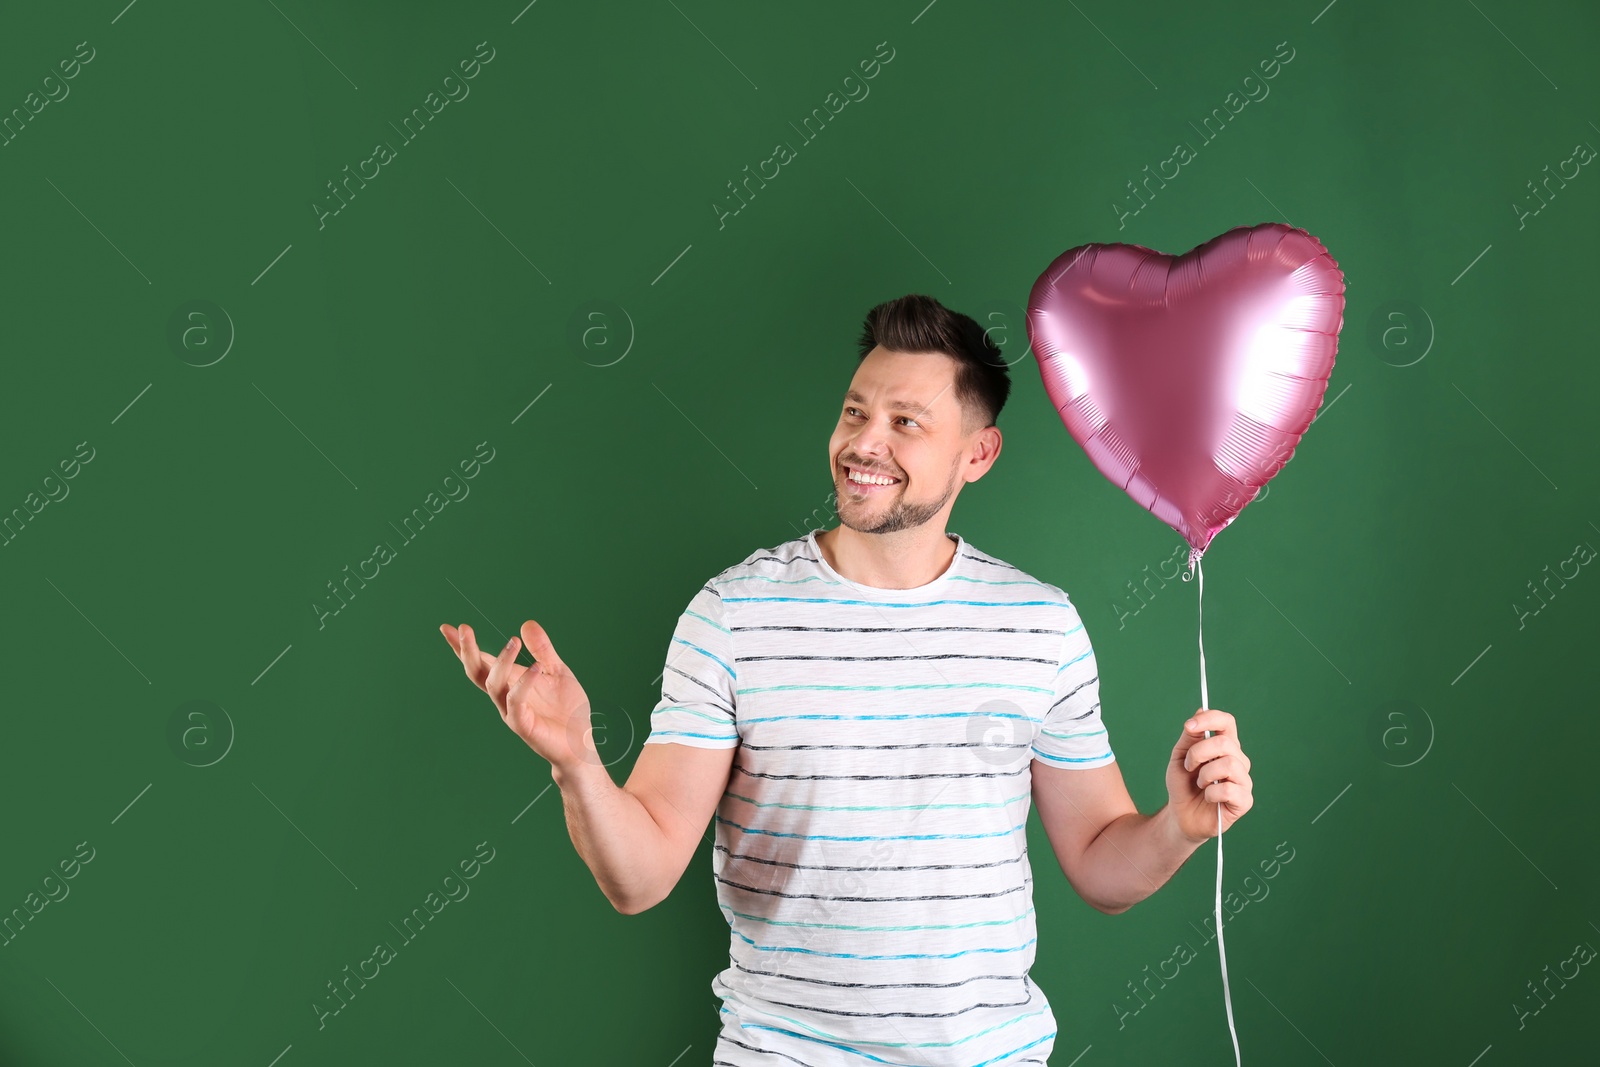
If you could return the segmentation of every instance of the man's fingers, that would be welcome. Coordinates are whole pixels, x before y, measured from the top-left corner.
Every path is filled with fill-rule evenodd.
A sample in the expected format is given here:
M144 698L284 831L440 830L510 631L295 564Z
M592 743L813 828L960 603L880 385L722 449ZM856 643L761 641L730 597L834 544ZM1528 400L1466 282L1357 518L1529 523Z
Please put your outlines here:
M487 679L495 659L477 648L475 636L470 626L463 624L458 629L461 641L461 656L467 676L481 689L487 692Z
M510 686L506 696L506 707L509 709L523 698L539 684L539 679L543 675L542 664L537 662L531 667L524 669Z
M513 637L496 656L478 649L472 629L464 623L457 628L444 623L439 629L458 656L469 679L491 697L504 716L508 713L509 700L520 683L533 684L533 675L563 666L543 628L531 620L523 624L523 638ZM536 660L534 667L523 669L515 663L519 651L525 644L535 656Z
M1248 785L1252 782L1247 769L1239 758L1232 756L1225 756L1202 765L1196 777L1196 786L1203 788L1222 780Z
M1207 730L1214 734L1229 734L1237 737L1237 729L1235 717L1229 713L1215 709L1199 709L1186 724L1186 732L1203 736Z
M498 655L489 671L485 689L494 699L504 713L504 698L510 686L509 676L521 644L517 637L512 637Z
M1212 803L1220 803L1239 810L1241 814L1253 804L1250 792L1241 784L1229 781L1222 781L1206 787L1202 794L1205 801Z
M523 642L538 665L548 671L560 668L563 664L543 627L533 620L527 620L522 624L520 631Z
M1236 740L1224 734L1196 742L1185 752L1183 764L1186 770L1193 770L1220 757L1232 755L1242 760L1246 770L1251 763L1239 747Z
M461 661L461 669L466 670L467 676L474 686L483 689L483 678L487 678L490 671L490 663L487 656L479 651L477 645L472 638L472 633L463 623L460 628L447 623L439 628Z

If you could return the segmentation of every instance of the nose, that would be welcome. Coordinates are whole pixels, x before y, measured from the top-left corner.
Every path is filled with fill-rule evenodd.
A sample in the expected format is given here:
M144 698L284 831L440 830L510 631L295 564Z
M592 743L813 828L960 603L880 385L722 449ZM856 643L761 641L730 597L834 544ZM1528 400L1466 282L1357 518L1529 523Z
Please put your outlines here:
M869 420L857 433L851 442L851 448L865 459L878 460L885 452L886 428L879 425L878 420Z

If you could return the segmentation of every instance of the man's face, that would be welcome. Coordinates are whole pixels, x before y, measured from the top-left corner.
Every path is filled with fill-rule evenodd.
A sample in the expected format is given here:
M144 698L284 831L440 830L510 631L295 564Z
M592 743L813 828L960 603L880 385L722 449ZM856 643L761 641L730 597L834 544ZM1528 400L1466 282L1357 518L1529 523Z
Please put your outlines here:
M953 391L958 362L942 353L899 353L878 347L868 354L854 374L828 447L841 524L863 533L888 533L918 527L949 511L959 486L984 474L998 453L999 431L991 427L964 437L962 422L964 413ZM890 485L862 484L850 479L851 471L895 479Z

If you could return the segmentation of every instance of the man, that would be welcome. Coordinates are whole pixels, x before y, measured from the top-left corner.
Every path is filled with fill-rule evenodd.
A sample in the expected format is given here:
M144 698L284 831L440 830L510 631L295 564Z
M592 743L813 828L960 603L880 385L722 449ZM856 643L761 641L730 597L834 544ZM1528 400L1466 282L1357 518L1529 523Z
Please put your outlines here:
M592 746L587 698L536 622L521 627L536 666L516 666L517 638L495 658L477 649L469 628L441 627L472 679L492 697L508 725L553 766L573 842L615 908L632 915L658 904L679 880L713 815L715 892L731 932L729 966L712 979L724 1019L712 1063L739 1066L1046 1064L1057 1030L1047 999L1029 975L1036 939L1026 824L1031 800L1071 887L1098 911L1119 914L1158 889L1206 839L1251 808L1252 784L1231 715L1202 708L1184 725L1165 772L1169 802L1152 816L1139 814L1124 785L1099 711L1097 661L1067 593L977 549L945 527L959 490L991 469L1003 441L995 422L1011 384L998 349L974 320L913 294L875 307L864 322L860 358L828 448L841 525L753 553L700 588L677 623L651 731L624 788L616 787Z

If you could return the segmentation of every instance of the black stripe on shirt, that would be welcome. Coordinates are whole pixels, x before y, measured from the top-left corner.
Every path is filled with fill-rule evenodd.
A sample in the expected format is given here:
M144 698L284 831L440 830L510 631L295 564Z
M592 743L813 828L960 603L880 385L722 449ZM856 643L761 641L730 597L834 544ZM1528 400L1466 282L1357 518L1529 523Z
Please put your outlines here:
M730 626L731 632L760 631L844 632L879 633L944 632L1017 633L1045 634L1057 638L1063 633L1059 629L1043 628L960 626L871 627L865 626L813 626L791 625L761 625L757 626Z
M713 850L725 853L729 861L741 861L758 863L797 870L868 871L906 871L978 869L1009 865L1023 861L1027 856L1026 846L1019 855L1001 860L973 863L948 863L917 865L890 865L874 864L857 866L846 865L805 864L745 854L737 854L718 843L713 845Z
M1050 664L1058 662L1053 658L1001 655L947 653L928 655L838 656L806 655L739 656L739 663L767 661L873 662L894 661L919 661L964 659L973 660L996 660Z

